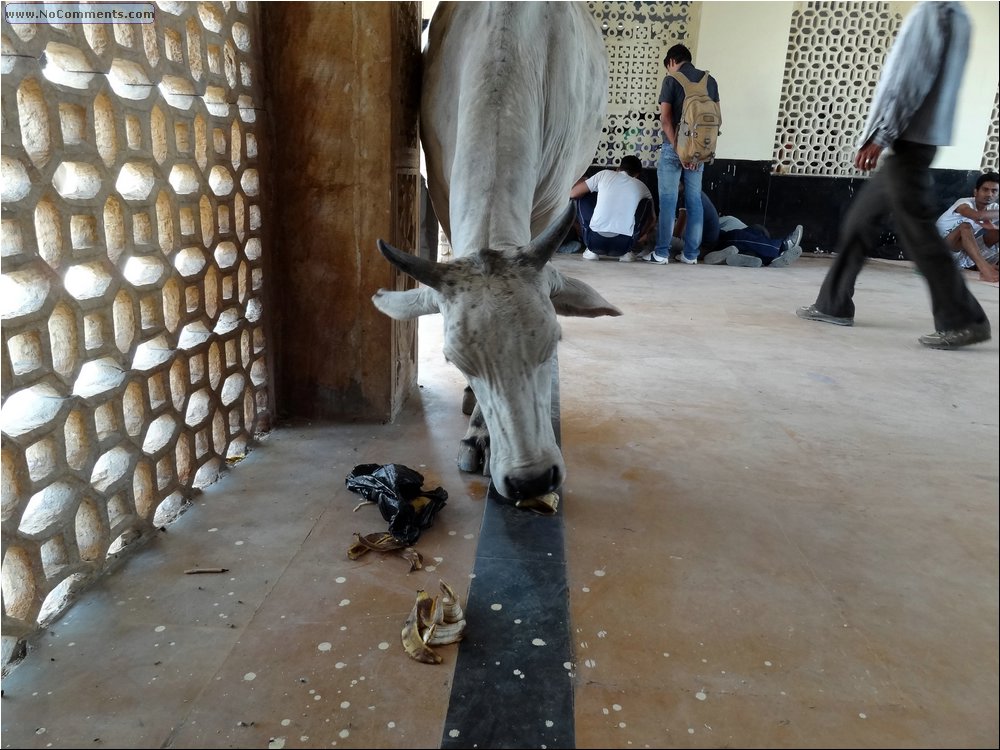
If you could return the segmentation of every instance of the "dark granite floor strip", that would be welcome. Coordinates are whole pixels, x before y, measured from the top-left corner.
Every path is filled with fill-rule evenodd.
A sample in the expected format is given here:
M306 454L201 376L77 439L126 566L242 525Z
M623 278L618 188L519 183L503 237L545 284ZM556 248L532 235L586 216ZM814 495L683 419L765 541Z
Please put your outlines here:
M544 516L516 508L501 497L490 485L466 610L468 629L459 649L441 748L524 748L529 747L572 748L575 744L571 663L572 657L562 504L555 515ZM553 424L558 442L560 437L559 420L558 362L553 359Z

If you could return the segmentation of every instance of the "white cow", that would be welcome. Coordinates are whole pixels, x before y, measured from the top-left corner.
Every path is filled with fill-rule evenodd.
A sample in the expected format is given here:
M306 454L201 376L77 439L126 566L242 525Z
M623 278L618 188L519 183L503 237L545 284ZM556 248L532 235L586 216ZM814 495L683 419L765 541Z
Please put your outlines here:
M598 28L582 2L460 2L439 4L432 19L424 59L421 125L431 202L455 253L452 263L435 263L412 256L379 241L379 249L389 261L425 286L404 292L379 290L372 299L380 311L400 320L440 311L444 324L444 354L467 378L478 400L459 457L460 468L472 471L484 465L499 493L512 500L533 497L558 489L566 471L551 425L551 364L561 332L555 314L591 317L622 314L587 284L561 274L549 261L574 220L569 190L592 162L604 122L608 75L605 48Z

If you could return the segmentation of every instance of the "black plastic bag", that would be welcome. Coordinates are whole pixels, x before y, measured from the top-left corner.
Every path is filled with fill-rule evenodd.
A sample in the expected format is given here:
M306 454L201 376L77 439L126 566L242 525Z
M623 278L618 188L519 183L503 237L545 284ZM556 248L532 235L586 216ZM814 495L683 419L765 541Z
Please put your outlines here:
M356 466L345 479L348 490L359 494L370 502L376 503L382 516L389 524L388 531L397 539L408 545L415 544L422 530L432 526L434 516L446 503L448 493L441 486L427 492L421 488L424 478L420 473L402 464L362 464Z

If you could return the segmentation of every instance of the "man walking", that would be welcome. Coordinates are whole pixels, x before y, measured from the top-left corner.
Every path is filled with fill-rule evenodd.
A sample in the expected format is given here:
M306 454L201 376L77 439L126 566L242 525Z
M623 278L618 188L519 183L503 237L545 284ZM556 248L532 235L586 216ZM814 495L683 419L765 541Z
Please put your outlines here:
M668 263L680 182L683 178L687 218L684 233L684 241L681 262L696 265L702 237L703 219L701 199L704 164L682 163L676 151L679 125L685 96L684 87L671 74L681 74L693 83L699 83L708 73L693 66L691 53L687 47L677 43L668 50L664 62L668 75L664 77L659 96L660 124L664 137L657 169L659 201L659 219L656 245L648 260L663 265ZM708 96L715 102L719 101L718 84L709 74L707 85Z
M856 196L845 219L834 260L814 304L797 309L798 317L845 326L853 325L855 281L878 236L879 219L891 211L901 242L929 286L935 332L919 337L920 343L930 348L953 349L989 340L992 328L983 309L967 287L947 245L935 227L936 212L932 200L929 168L938 146L951 143L955 108L970 43L971 25L967 13L959 2L919 2L908 16L886 60L854 161L855 168L866 172L874 169L884 148L892 146L892 152L883 162L883 166Z

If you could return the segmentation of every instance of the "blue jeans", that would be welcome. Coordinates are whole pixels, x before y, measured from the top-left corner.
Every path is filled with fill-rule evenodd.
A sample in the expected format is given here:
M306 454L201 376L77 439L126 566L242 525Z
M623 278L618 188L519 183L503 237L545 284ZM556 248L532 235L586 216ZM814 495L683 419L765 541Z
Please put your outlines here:
M633 249L636 243L652 207L650 199L644 199L639 202L634 215L634 229L632 235L616 235L612 237L607 237L591 230L590 224L597 202L597 194L592 192L576 199L577 213L577 218L580 224L583 243L590 251L600 255L606 255L610 257L620 257Z
M684 180L685 205L687 217L684 235L683 254L686 259L693 260L698 259L703 229L702 180L705 165L699 164L696 170L684 169L674 149L668 142L663 142L657 168L658 189L660 206L655 254L665 258L670 256L670 242L673 233L680 181Z
M774 239L768 237L753 228L744 229L722 232L719 237L718 246L723 247L735 245L741 254L755 255L763 260L766 266L781 254L785 240L784 238Z

